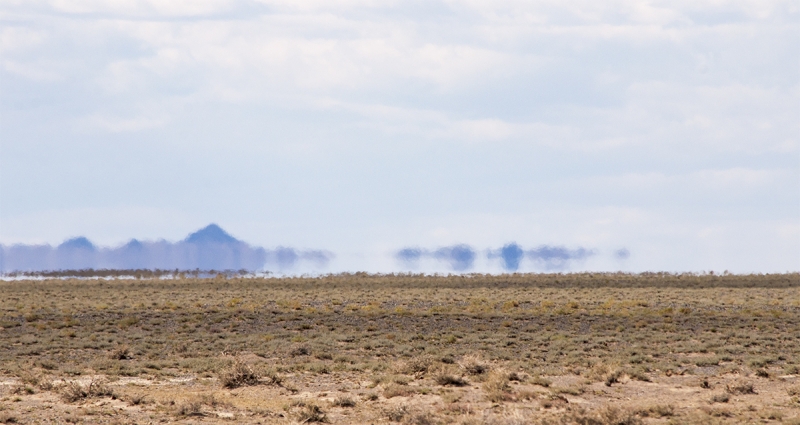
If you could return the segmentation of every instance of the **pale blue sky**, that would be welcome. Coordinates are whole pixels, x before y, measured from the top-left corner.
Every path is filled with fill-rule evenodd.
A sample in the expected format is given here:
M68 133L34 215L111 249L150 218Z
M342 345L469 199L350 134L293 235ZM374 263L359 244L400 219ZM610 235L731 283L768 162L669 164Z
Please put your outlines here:
M178 240L212 221L252 245L328 250L336 254L328 270L402 270L393 254L404 246L432 250L464 243L483 253L513 241L528 250L544 244L597 252L572 270L800 271L800 5L795 1L200 1L23 1L0 2L0 243L56 243L80 234L101 245L115 246L133 238ZM472 270L497 271L499 265L482 255ZM631 253L624 261L613 255L622 247Z

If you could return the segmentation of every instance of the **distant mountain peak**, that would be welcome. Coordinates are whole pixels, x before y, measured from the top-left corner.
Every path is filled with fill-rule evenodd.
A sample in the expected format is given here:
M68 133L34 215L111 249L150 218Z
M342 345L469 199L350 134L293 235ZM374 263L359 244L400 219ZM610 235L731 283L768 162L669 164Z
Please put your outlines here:
M191 234L186 238L186 242L193 243L235 243L240 242L217 225L213 223Z
M95 246L85 237L75 237L67 240L58 246L59 249L84 249L92 251L95 250Z
M136 239L132 239L122 247L125 249L132 250L139 250L144 249L144 245L139 241Z

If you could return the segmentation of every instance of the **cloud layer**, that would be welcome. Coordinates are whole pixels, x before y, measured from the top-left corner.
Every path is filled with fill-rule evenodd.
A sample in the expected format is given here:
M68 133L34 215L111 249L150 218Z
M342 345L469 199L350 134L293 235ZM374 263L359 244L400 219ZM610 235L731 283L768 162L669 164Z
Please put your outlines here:
M500 266L545 269L558 266L602 269L776 271L797 270L800 253L800 121L799 49L800 11L796 0L728 1L517 1L434 0L421 2L239 0L173 1L28 0L0 2L0 127L2 131L0 166L0 189L0 244L56 245L72 235L84 235L99 245L110 246L133 234L179 240L190 229L221 221L256 246L323 246L337 253L336 268L387 271L396 266L396 247L454 247L460 242L500 250L507 241L518 241L522 253L511 251L490 261L483 251L427 251L420 261L448 270L493 270ZM277 248L264 251L269 268L315 265L314 254ZM567 247L593 247L597 255L560 260L534 252L541 240ZM605 255L624 246L636 255ZM176 245L174 258L192 257Z

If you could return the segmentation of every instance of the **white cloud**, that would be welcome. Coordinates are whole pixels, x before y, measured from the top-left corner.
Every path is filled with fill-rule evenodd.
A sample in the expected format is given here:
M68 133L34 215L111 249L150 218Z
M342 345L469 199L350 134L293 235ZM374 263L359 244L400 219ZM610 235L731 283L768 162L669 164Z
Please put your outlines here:
M11 26L8 26L0 30L0 52L8 53L33 48L47 41L47 34L43 31Z
M401 22L347 19L305 9L297 16L265 15L256 19L183 22L121 21L100 31L130 36L142 43L151 54L109 62L97 81L113 96L156 91L163 85L178 85L211 101L280 103L287 100L334 98L339 102L351 102L350 97L370 98L370 91L393 97L403 92L402 86L417 91L429 86L432 93L443 95L466 93L477 83L512 81L522 83L544 71L562 66L565 60L483 42L472 45L429 38L419 29ZM625 103L621 107L600 109L585 105L572 105L581 122L571 122L570 139L559 138L549 145L592 152L634 144L680 145L686 143L712 144L711 150L755 152L795 149L798 126L793 119L797 111L797 89L788 93L778 88L740 83L716 84L632 79L619 71L597 81L598 87L622 85ZM538 33L563 42L572 39L580 50L618 36L623 43L637 45L648 42L649 32L665 33L660 39L679 44L692 43L707 36L707 31L748 31L743 27L737 30L729 27L704 29L691 26L672 28L607 23L586 17L584 26L551 25L534 34L516 34L517 39L535 41ZM500 132L485 138L500 139L524 133L524 127L555 128L563 126L529 119L513 124L496 115L464 120L454 116L446 127L453 129L475 128L468 140L482 137L476 127L491 124ZM488 25L492 25L493 14L484 10ZM700 64L709 61L701 54L694 54ZM447 130L438 132L444 137L459 130ZM329 33L344 30L344 37ZM480 27L470 29L475 34L481 34ZM445 110L439 110L440 115L451 115ZM386 123L388 129L396 127L390 122Z
M738 191L774 187L791 180L795 175L791 170L769 169L763 170L743 168L732 168L730 169L712 169L700 170L689 173L668 175L660 172L642 173L630 173L616 176L596 177L585 180L583 184L593 184L618 188L622 187L632 189L653 191L663 190L669 186L686 190L719 190Z
M55 11L73 14L109 14L127 17L173 17L206 16L216 12L228 10L233 2L229 0L172 0L167 2L151 0L116 0L112 2L100 0L52 0L48 2Z
M53 82L62 80L61 74L51 70L49 66L36 63L23 63L11 60L7 60L2 62L4 70L10 73L29 80L37 82Z
M167 166L145 170L159 184L132 184L128 176L107 175L108 188L125 187L126 201L144 208L171 208L180 214L200 208L185 192L230 199L246 193L246 208L214 204L215 211L235 222L279 233L286 244L347 250L357 259L358 243L391 251L396 236L422 234L421 243L500 244L517 234L521 241L589 245L609 250L630 244L632 267L704 267L699 258L727 263L749 244L764 248L764 265L793 264L779 250L796 249L797 192L800 98L797 43L799 7L794 0L741 1L541 0L411 2L362 0L267 1L45 0L2 3L0 14L8 25L0 30L3 144L3 175L24 175L14 187L3 187L3 237L25 238L59 230L20 219L46 213L49 221L72 210L120 202L114 190L97 191L92 179L72 170L99 163L115 168L152 163L155 151ZM103 236L122 223L81 227L73 217L65 223ZM696 243L704 246L687 255L681 248ZM7 236L9 217L15 217L14 235ZM143 214L142 229L157 216ZM75 164L64 165L64 151ZM750 230L739 238L738 225Z
M127 118L117 117L99 114L96 114L84 119L82 127L91 130L100 130L114 133L127 132L133 132L161 127L167 122L165 118L157 118L141 117Z

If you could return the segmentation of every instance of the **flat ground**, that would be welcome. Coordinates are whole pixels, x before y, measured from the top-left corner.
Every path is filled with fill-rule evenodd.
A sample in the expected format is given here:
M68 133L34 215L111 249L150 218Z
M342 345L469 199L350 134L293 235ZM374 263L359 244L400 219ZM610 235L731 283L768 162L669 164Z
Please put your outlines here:
M729 276L589 274L422 277L353 275L286 279L211 278L104 280L26 280L0 282L0 423L306 423L318 421L348 424L489 424L800 423L800 274Z

